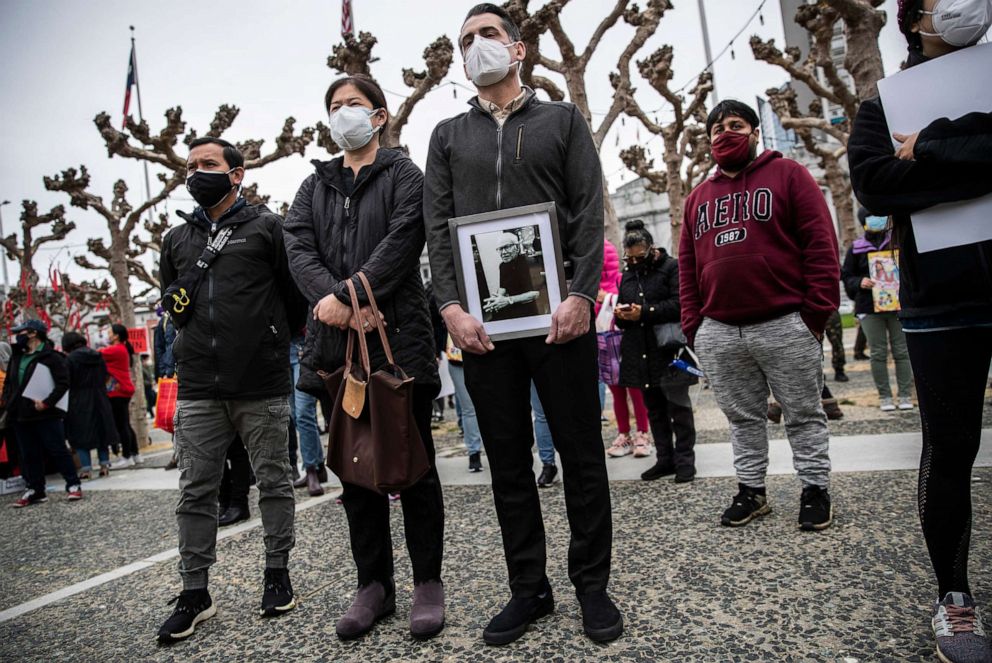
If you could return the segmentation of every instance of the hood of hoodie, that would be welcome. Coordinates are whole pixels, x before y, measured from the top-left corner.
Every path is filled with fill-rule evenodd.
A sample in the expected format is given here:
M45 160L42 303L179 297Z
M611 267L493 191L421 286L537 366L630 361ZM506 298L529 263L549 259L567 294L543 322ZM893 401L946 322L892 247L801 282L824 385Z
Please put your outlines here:
M747 166L734 177L727 176L718 166L714 174L707 179L712 182L728 181L726 182L739 181L746 182L747 175L765 166L770 162L783 157L782 153L774 150L765 150L748 164ZM743 183L740 188L743 190L747 186Z
M102 364L104 360L101 354L97 351L88 347L80 347L69 353L68 357L81 365L94 366Z

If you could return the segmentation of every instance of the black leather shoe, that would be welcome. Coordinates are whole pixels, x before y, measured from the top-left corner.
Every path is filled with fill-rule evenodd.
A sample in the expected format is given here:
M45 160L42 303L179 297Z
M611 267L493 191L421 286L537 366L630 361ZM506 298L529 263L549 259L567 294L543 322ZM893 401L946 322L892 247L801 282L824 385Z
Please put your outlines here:
M499 614L492 618L488 626L484 629L483 640L489 645L504 645L514 641L521 637L525 632L530 623L550 614L554 611L554 602L553 595L549 582L545 579L544 583L545 587L538 596L522 597L514 596Z
M317 467L317 476L320 483L327 483L329 479L328 480L327 468L322 464Z
M835 378L834 378L836 382L849 382L849 377L847 376L845 371L841 370L835 372Z
M694 479L696 473L694 467L686 467L676 469L676 474L673 482L678 484L692 482Z
M221 527L232 525L238 522L250 519L250 513L247 506L238 506L232 505L227 508L220 516L217 523Z
M623 631L623 620L621 614L605 591L600 591L578 596L582 612L584 630L588 637L596 642L609 642L619 637Z
M641 474L641 479L647 481L655 480L670 475L675 474L675 466L670 462L665 462L659 461L653 466Z
M557 476L558 470L556 465L544 465L541 473L537 481L537 487L544 488L551 486Z
M468 471L474 473L481 472L483 468L481 461L481 452L477 452L469 454L469 464Z

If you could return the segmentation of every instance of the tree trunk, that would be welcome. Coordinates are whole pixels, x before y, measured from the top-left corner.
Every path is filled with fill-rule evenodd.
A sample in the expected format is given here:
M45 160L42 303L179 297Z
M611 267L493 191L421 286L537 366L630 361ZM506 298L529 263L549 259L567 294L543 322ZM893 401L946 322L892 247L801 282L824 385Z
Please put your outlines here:
M123 238L113 238L112 243L112 257L109 267L116 286L114 297L119 308L121 316L121 324L130 329L136 326L134 303L131 295L128 266L125 259L126 253L126 244ZM135 431L139 450L148 440L148 430L142 368L140 360L131 362L131 376L135 391L130 403L130 412L131 424Z
M604 216L604 231L605 239L610 242L620 251L622 235L619 225L619 221L610 196L609 186L604 175L603 182Z
M683 156L678 147L678 136L664 135L663 139L664 145L664 159L667 175L667 192L669 200L669 210L671 230L670 255L677 258L679 250L685 198L682 171Z
M839 235L842 251L851 245L858 235L856 217L854 210L854 203L853 192L850 178L840 165L838 159L823 159L822 163L825 171L824 177L832 197L837 216Z

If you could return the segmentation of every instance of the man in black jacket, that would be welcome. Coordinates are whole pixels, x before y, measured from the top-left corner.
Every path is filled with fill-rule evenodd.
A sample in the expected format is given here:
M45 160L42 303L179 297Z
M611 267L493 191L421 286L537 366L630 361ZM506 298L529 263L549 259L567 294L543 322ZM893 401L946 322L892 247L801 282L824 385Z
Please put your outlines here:
M244 156L230 143L213 137L193 140L187 163L187 187L199 205L191 215L179 213L186 223L171 230L164 239L161 257L161 284L163 297L171 284L195 267L208 242L229 231L229 238L189 296L192 315L182 326L173 345L179 383L174 441L178 456L181 495L176 511L179 528L180 572L184 584L175 611L158 632L159 642L167 643L190 636L197 623L216 613L207 590L207 571L215 560L218 490L227 449L237 433L248 449L257 479L266 548L266 564L261 615L275 617L296 606L287 568L289 552L294 544L294 502L287 448L290 386L288 358L290 331L302 324L302 307L288 270L280 218L263 207L249 204L238 194L244 175Z
M465 381L474 404L492 471L494 497L502 534L513 599L485 628L483 638L489 644L505 644L521 636L531 622L553 611L554 603L546 573L545 533L532 465L533 430L529 402L530 380L534 380L563 466L566 507L572 535L569 552L569 574L581 603L585 633L598 642L615 639L623 631L622 617L607 594L612 544L611 506L599 417L596 341L590 315L598 291L603 259L603 217L602 176L598 155L586 121L572 104L541 101L519 82L517 68L526 55L519 31L503 8L484 3L471 9L458 38L468 73L479 91L468 112L439 123L431 137L425 178L424 211L435 296L454 342L464 351ZM556 202L565 260L570 261L573 272L568 296L553 314L549 336L491 342L482 324L462 308L456 286L454 258L447 225L448 218L550 201Z
M39 320L29 320L10 330L18 336L7 369L1 400L18 443L22 474L27 484L27 491L11 506L20 508L47 501L45 478L44 457L46 453L53 457L66 483L67 499L73 501L82 499L82 491L73 460L66 446L63 419L65 411L56 406L70 387L65 359L47 338L47 327ZM39 399L40 393L34 393L38 382L53 385L47 396ZM47 372L48 376L37 375L36 384L31 384L39 370ZM32 393L24 393L29 386Z

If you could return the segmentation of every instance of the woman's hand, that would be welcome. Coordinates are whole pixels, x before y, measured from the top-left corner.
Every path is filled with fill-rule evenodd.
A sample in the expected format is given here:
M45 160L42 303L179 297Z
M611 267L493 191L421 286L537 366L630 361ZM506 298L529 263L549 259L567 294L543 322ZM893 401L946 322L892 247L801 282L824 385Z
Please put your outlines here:
M898 133L892 133L895 140L902 143L895 153L895 156L901 160L913 161L915 158L914 152L919 132L917 132L910 135L906 135Z
M862 279L860 286L863 289L869 290L873 289L874 285L874 281L871 279L866 277Z
M360 309L358 319L353 314L349 320L348 326L356 331L363 333L370 333L377 330L377 326L375 320L375 314L370 306L365 306ZM386 320L380 311L379 316L383 323L386 324Z
M622 320L629 321L639 321L641 318L642 307L638 304L632 304L627 308L619 308L615 309L615 315Z
M334 294L329 294L320 300L314 308L313 317L326 325L336 327L343 330L348 328L352 315L352 311L351 307L343 303Z

